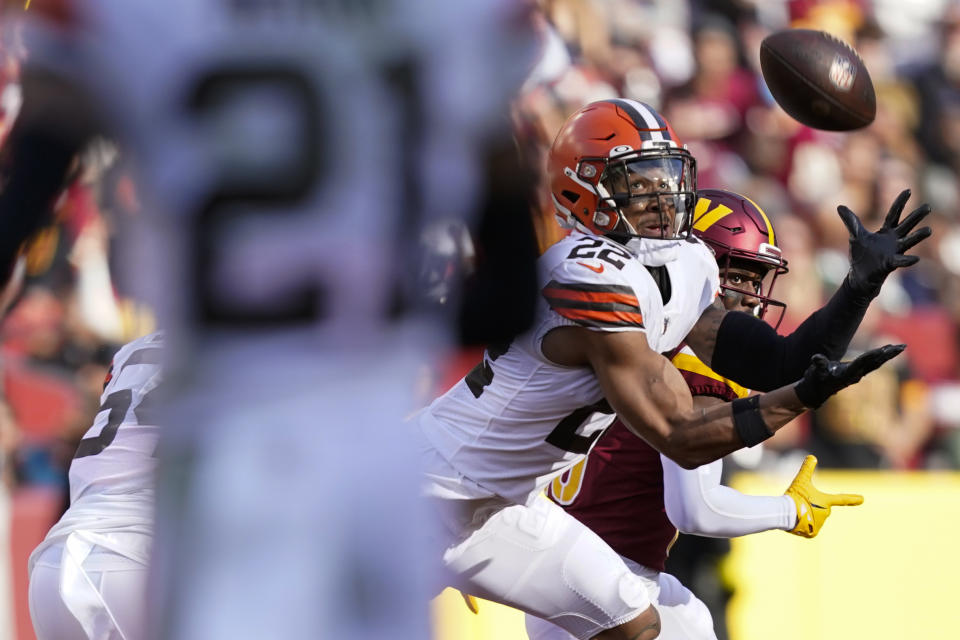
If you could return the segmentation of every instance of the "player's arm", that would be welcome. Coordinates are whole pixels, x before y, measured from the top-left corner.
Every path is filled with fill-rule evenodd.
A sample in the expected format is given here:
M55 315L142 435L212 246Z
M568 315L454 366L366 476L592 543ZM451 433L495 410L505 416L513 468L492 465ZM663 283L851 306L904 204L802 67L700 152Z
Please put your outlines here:
M862 503L862 496L850 494L831 495L819 491L812 485L812 473L817 460L809 455L783 496L759 496L747 495L721 484L723 465L722 459L691 470L684 469L665 456L661 455L665 510L672 523L683 533L714 537L732 537L776 529L807 537L815 537L834 506L848 506ZM692 393L695 409L706 409L734 399L745 391L701 368L702 364L681 353L676 355L672 361L684 377Z
M888 346L870 351L851 363L830 362L816 358L799 383L786 386L768 393L706 409L695 409L690 392L681 374L667 359L650 349L643 332L607 332L569 326L552 330L543 340L543 353L555 363L572 366L588 365L593 369L607 400L629 429L659 451L686 468L693 468L708 463L744 446L752 446L766 439L808 407L819 406L826 398L856 381L902 351L904 346Z
M900 215L911 193L908 189L900 194L891 207L881 228L875 233L865 230L857 216L845 206L838 207L839 215L850 232L851 264L849 274L827 304L809 317L789 336L780 336L766 323L744 312L728 312L718 303L706 309L686 340L699 358L717 373L752 389L768 391L800 378L814 354L820 353L833 361L843 356L871 301L878 294L886 277L896 269L914 264L919 258L904 253L930 235L929 227L912 230L931 210L925 203L900 221Z
M50 222L53 204L63 188L73 159L97 129L95 113L91 102L80 89L68 81L44 70L25 67L21 80L24 98L23 106L0 156L0 280L8 281L22 244L35 232Z
M603 333L584 331L580 341L609 403L630 430L683 467L691 469L720 458L747 444L735 429L731 403L704 410L696 410L688 387L678 370L665 358L650 349L643 332ZM755 413L771 434L805 410L792 388L786 387L761 396Z
M855 506L863 503L863 497L856 494L826 494L812 485L812 474L816 464L816 457L808 456L783 496L759 496L747 495L721 484L722 459L691 470L684 469L662 454L665 508L669 519L683 533L712 537L734 537L775 529L780 529L802 537L812 538L816 536L831 513L832 506Z
M663 471L664 501L666 512L672 524L683 533L713 537L734 537L774 529L791 530L797 525L798 517L794 501L788 495L774 496L759 496L747 495L721 484L723 463L720 459L694 469L684 469L668 457L661 455ZM695 396L692 401L696 410L704 410L725 404L724 399L708 396Z

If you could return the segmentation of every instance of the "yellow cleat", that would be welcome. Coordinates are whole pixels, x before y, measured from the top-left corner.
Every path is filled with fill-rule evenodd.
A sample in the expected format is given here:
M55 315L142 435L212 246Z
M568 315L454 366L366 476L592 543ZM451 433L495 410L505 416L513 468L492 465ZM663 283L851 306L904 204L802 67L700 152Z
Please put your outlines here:
M471 612L475 614L479 614L479 609L477 601L475 597L467 593L461 592L463 598L467 607Z

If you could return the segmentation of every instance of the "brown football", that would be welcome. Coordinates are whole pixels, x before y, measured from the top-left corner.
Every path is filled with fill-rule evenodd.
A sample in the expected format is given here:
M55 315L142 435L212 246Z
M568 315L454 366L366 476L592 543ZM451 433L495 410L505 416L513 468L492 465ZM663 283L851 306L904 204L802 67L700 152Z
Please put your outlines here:
M802 29L792 29L771 34L762 41L760 51L761 73L776 102L796 120L812 128L836 131L854 130L869 125L874 119L876 111L876 95L866 67L854 49L830 34L821 31Z

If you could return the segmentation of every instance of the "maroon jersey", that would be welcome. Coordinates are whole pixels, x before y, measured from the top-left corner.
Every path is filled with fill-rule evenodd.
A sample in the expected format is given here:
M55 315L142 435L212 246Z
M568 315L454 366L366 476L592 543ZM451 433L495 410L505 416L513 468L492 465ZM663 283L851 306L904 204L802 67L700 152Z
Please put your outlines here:
M550 498L598 534L619 554L650 568L663 571L666 558L677 531L666 515L663 494L663 473L659 453L642 440L631 433L618 418L603 435L585 459L553 480L547 490ZM672 361L680 371L694 395L715 397L728 401L748 395L748 390L716 374L696 358L685 346L673 354Z

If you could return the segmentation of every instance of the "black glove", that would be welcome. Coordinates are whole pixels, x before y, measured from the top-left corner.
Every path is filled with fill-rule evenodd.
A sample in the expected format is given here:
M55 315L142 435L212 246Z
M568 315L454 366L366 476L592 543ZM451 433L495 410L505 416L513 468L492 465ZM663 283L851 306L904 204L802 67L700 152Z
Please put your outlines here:
M865 375L875 370L886 362L899 354L906 348L905 344L885 346L868 351L852 361L848 362L831 361L821 354L814 355L803 377L795 387L796 395L804 405L811 408L818 408L831 396L844 388L856 383Z
M889 209L882 227L876 232L867 231L855 213L845 206L838 206L838 212L850 234L851 264L848 280L855 292L872 298L876 296L887 276L896 269L914 264L920 259L916 256L908 256L903 253L931 235L931 229L925 226L913 233L909 233L931 210L929 205L924 204L914 210L900 223L899 217L912 192L908 189L901 192Z

